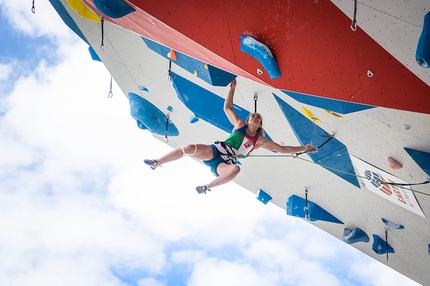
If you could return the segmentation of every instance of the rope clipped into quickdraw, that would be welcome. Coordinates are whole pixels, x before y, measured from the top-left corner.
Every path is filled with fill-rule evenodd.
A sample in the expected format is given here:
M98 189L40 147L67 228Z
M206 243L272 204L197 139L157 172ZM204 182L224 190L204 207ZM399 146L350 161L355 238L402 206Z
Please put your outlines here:
M254 112L257 113L257 108L258 94L256 93L254 93L254 105L255 109L254 107Z
M36 12L35 7L35 0L32 1L32 6L31 10L33 14L35 14L35 10Z
M328 138L328 139L318 146L317 145L316 150L318 150L326 144L335 137L335 133L332 133L334 134L328 136L328 135L323 136ZM302 154L304 154L308 152L309 151L305 151L297 153L293 155L292 156L292 157L296 157Z
M100 48L103 52L104 48L104 17L101 17L101 43Z
M111 74L110 83L110 90L108 94L108 98L112 98L113 96L112 88L112 84L113 78L112 80L112 76Z
M305 188L305 219L309 220L310 219L309 216L308 198L308 190L306 186Z
M170 61L169 60L168 74L168 80L171 81L171 66L172 62Z
M168 141L168 127L169 123L170 115L168 112L166 115L166 126L165 139L166 144Z
M357 13L357 0L354 0L354 8L353 19L350 27L352 31L356 31L357 27L356 15Z
M388 264L389 255L388 252L388 232L386 228L385 231L385 238L386 254L386 263Z

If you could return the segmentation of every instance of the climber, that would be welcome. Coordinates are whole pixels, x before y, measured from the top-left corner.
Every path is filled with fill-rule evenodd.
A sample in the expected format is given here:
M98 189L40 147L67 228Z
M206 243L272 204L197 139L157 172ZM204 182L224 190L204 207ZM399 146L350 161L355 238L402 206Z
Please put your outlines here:
M224 141L218 141L211 145L201 144L188 144L187 146L174 150L158 159L145 159L144 162L150 166L153 170L165 163L179 159L185 155L189 155L196 159L201 160L210 167L212 172L217 178L205 185L197 186L196 189L199 194L205 193L215 187L227 183L236 177L240 171L240 167L236 163L238 158L242 158L248 156L252 151L261 147L284 154L295 154L305 152L317 152L317 148L310 144L303 146L282 146L264 137L262 125L262 116L258 113L251 113L245 122L237 116L233 108L233 101L236 85L236 80L233 80L230 85L230 89L224 104L224 112L234 127L232 134Z

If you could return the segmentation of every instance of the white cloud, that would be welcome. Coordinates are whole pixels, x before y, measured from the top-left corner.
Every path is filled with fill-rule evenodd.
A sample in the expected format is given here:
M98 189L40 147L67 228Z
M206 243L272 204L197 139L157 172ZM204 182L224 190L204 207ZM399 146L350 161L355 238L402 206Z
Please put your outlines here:
M269 281L258 275L254 268L249 265L230 261L213 259L207 259L197 263L189 281L188 285L192 286L205 285L209 286L214 285L214 286L221 285L229 286L230 285L234 286L239 285L248 286L271 285Z
M7 19L13 29L26 35L34 37L47 36L64 40L68 38L71 34L67 26L62 21L58 14L57 14L49 1L35 1L36 14L31 13L32 1L16 1L0 0L0 5L2 9L2 17Z
M162 286L166 285L166 284L162 282L152 278L145 278L140 280L139 280L137 284L139 286Z
M0 81L7 80L9 77L12 71L12 65L10 64L4 64L0 63Z

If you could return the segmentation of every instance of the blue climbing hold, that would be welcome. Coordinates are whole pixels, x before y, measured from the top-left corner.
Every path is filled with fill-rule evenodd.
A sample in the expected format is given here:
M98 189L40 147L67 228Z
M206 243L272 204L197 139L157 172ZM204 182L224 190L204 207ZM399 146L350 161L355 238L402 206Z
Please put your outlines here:
M142 86L138 86L138 88L142 91L149 92L149 91L146 87Z
M311 221L319 221L317 220L323 221L341 224L343 224L343 222L339 220L331 214L315 203L308 200L308 219ZM302 198L295 195L291 195L288 199L286 203L286 211L287 215L299 217L306 218L306 200Z
M355 171L350 158L347 147L341 142L335 138L333 138L323 146L319 150L316 154L307 153L313 161L339 177L345 180L360 189L360 185L356 176L355 175ZM292 129L301 145L312 143L316 146L323 144L328 138L328 133L284 101L279 97L277 95L273 94Z
M347 114L361 111L369 109L374 108L374 106L367 105L350 102L333 99L320 97L312 95L305 94L289 91L282 90L282 92L286 94L292 98L302 103L321 108L336 112L342 114Z
M240 39L241 45L240 47L242 52L244 52L257 59L263 66L269 75L271 79L279 78L281 75L277 62L270 50L267 46L256 40L250 36L241 36Z
M227 86L232 80L236 78L236 75L230 73L208 64L180 52L176 50L176 59L172 62L189 72L197 76L201 79L214 86ZM170 61L173 59L169 55L171 49L167 47L149 39L142 37L143 41L144 41L148 48Z
M353 244L359 242L363 242L367 243L370 240L368 236L364 231L359 228L354 228L353 230L346 228L345 228L342 236L342 240L346 243L349 244Z
M91 46L89 46L88 50L89 50L92 60L96 61L100 61L101 63L101 60L97 54Z
M194 116L190 119L190 123L193 124L199 121L200 120L196 117Z
M272 198L269 194L268 194L262 190L260 188L257 193L257 199L265 204L266 204L273 199Z
M389 221L383 218L382 217L382 222L388 227L392 229L396 229L399 230L404 229L404 226L400 224L396 224Z
M138 121L138 127L141 129L147 129L151 132L160 135L166 135L166 115L154 105L152 103L136 94L129 92L128 95L130 106L130 112L132 117ZM179 131L175 126L169 118L167 132L168 130L168 136L179 136Z
M395 253L394 249L384 240L382 238L375 234L373 234L373 237L374 241L372 245L372 248L375 253L379 255L386 254L387 252L390 253Z
M424 20L422 32L420 38L419 37L416 53L416 61L421 67L426 68L430 68L430 12L429 12L424 16Z
M147 127L138 120L136 120L137 125L139 129L146 130L147 130Z
M94 4L99 11L105 15L111 18L120 18L126 15L135 11L135 9L130 6L123 1L121 0L93 0Z
M430 153L422 151L420 151L408 148L404 148L404 149L415 162L426 174L430 176Z

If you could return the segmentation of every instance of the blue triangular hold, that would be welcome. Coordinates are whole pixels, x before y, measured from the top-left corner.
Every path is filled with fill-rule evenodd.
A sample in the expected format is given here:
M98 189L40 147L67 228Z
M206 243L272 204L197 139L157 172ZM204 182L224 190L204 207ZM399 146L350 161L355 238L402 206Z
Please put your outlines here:
M175 64L179 66L192 74L196 74L201 79L214 86L227 86L232 80L236 78L236 75L230 73L208 64L206 64L199 60L177 51L176 52L176 60L172 61ZM148 48L157 53L171 62L171 58L168 57L168 53L170 52L170 48L153 41L149 39L142 37L143 41L144 41Z
M308 217L310 221L325 221L334 223L343 224L343 222L339 220L331 214L315 203L308 200ZM286 211L287 215L299 217L306 218L306 200L302 198L295 195L291 195L288 199L286 203Z
M357 187L361 188L357 178L346 146L337 139L334 138L329 141L315 154L307 153L313 161L321 165L331 172ZM297 138L301 145L305 145L309 143L318 146L324 143L330 135L327 132L307 118L295 109L282 100L277 95L273 94Z
M420 151L408 148L403 148L416 163L426 174L430 176L430 153L424 152L425 151Z
M372 248L376 254L380 255L388 253L395 253L394 249L384 240L382 238L375 234L373 234L373 237L374 241L372 245Z
M360 111L369 109L374 108L374 106L366 105L350 102L342 101L334 99L320 97L312 95L303 94L289 91L281 90L286 94L292 98L302 103L321 108L336 112L342 114L347 114Z

